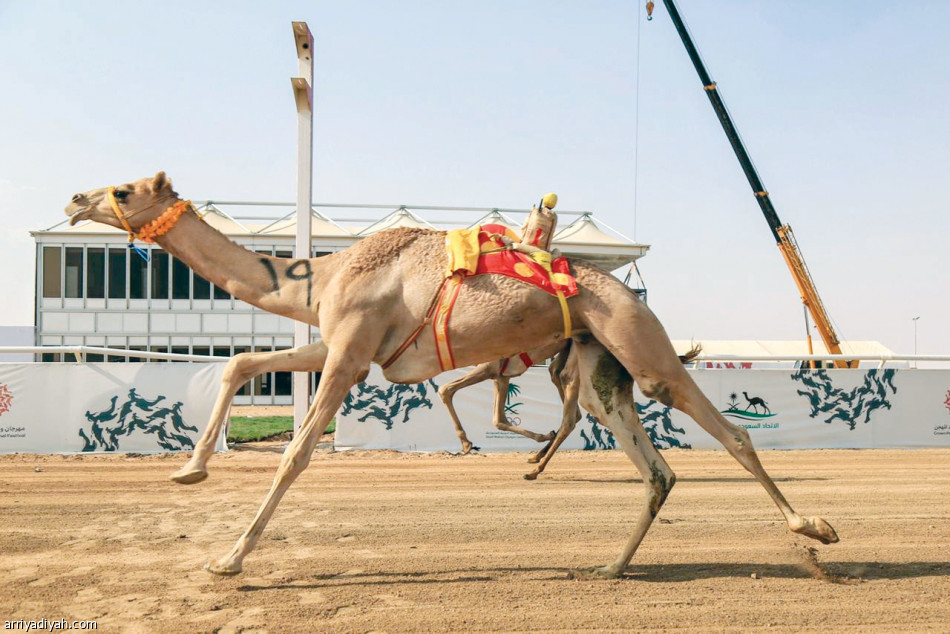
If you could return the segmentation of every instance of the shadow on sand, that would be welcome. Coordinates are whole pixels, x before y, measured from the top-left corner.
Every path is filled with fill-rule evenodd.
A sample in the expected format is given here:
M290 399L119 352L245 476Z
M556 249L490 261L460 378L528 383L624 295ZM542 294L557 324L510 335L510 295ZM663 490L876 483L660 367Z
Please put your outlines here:
M629 568L622 579L632 582L669 583L728 578L748 578L753 573L760 579L776 578L787 579L816 579L833 583L856 584L866 581L950 576L950 562L914 562L892 563L866 562L825 562L817 570L814 564L804 561L800 564L725 563L691 563L634 565ZM431 584L493 582L505 576L528 574L535 581L569 580L570 570L566 568L522 567L518 568L490 568L420 572L370 572L312 575L297 581L282 580L271 585L242 585L237 590L245 592L331 588L337 586L383 586L407 584Z

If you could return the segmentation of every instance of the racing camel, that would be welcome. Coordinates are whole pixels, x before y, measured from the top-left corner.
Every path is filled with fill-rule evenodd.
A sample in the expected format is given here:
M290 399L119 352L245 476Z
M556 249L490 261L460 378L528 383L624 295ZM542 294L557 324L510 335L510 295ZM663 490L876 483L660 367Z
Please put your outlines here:
M314 446L351 387L367 375L370 363L383 364L387 380L398 383L419 383L443 371L436 337L419 337L406 344L420 328L447 278L446 233L405 227L376 233L343 251L317 258L277 258L245 250L201 220L189 202L180 199L163 171L153 177L75 195L65 211L72 223L89 219L125 230L132 237L155 242L205 278L238 298L267 311L320 327L323 376L302 428L287 447L271 487L254 519L229 553L206 567L217 575L238 575L286 490L309 463ZM793 531L829 544L839 540L833 528L821 517L805 517L794 511L760 463L746 431L728 422L690 378L655 315L620 281L595 266L578 260L569 262L578 290L563 314L558 300L539 288L505 275L474 275L459 286L452 324L452 353L456 366L474 365L575 337L581 381L589 384L591 398L603 406L604 420L652 490L664 493L650 496L622 553L612 564L579 572L584 576L612 578L621 577L674 481L672 472L653 456L655 449L643 438L635 410L616 406L627 399L634 380L644 395L686 413L715 438L763 485ZM568 318L573 326L565 333Z

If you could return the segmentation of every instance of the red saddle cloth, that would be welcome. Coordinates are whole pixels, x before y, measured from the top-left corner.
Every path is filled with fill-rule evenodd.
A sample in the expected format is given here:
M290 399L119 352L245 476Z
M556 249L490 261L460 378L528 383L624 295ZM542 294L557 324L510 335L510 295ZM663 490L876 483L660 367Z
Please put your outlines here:
M576 279L571 275L567 258L559 257L550 261L550 272L540 263L528 254L507 249L503 243L492 235L505 235L511 231L504 226L497 224L490 224L479 227L478 239L481 253L475 271L468 275L497 274L508 276L534 286L554 296L561 292L565 298L578 294Z

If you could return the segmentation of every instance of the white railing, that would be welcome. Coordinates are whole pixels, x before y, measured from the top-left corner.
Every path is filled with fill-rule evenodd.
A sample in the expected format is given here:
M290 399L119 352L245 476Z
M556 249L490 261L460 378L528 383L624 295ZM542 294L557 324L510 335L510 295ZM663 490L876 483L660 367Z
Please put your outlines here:
M700 363L709 361L736 362L817 361L879 361L879 367L883 367L885 363L892 361L933 362L950 362L950 355L908 355L894 354L886 355L878 354L874 355L848 354L825 354L797 355L793 354L777 355L743 355L721 354L708 354L701 353L691 363L698 368Z
M702 353L689 363L698 369L701 362L766 362L789 361L833 361L837 360L878 361L880 367L890 361L939 362L950 362L950 355L909 355L893 354L889 355L825 354L797 355L793 354L777 355L752 355L708 354ZM209 362L227 362L229 357L167 353L85 346L0 346L0 354L72 354L82 364L85 355L92 354L172 361Z
M131 357L147 359L174 361L209 362L227 362L231 357L224 357L168 353L130 350L87 346L53 346L19 347L9 346L0 348L0 355L5 354L73 354L79 363L85 362L84 356L88 354L98 354L112 356Z

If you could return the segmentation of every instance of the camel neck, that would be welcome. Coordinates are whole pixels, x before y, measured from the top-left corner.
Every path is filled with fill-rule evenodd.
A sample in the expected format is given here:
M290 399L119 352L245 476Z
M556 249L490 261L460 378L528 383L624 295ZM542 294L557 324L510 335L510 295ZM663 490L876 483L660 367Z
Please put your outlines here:
M279 258L250 251L237 244L193 214L185 214L169 232L155 240L157 244L187 265L201 276L239 299L266 311L316 325L319 294L325 283L326 261L334 256L315 258Z

